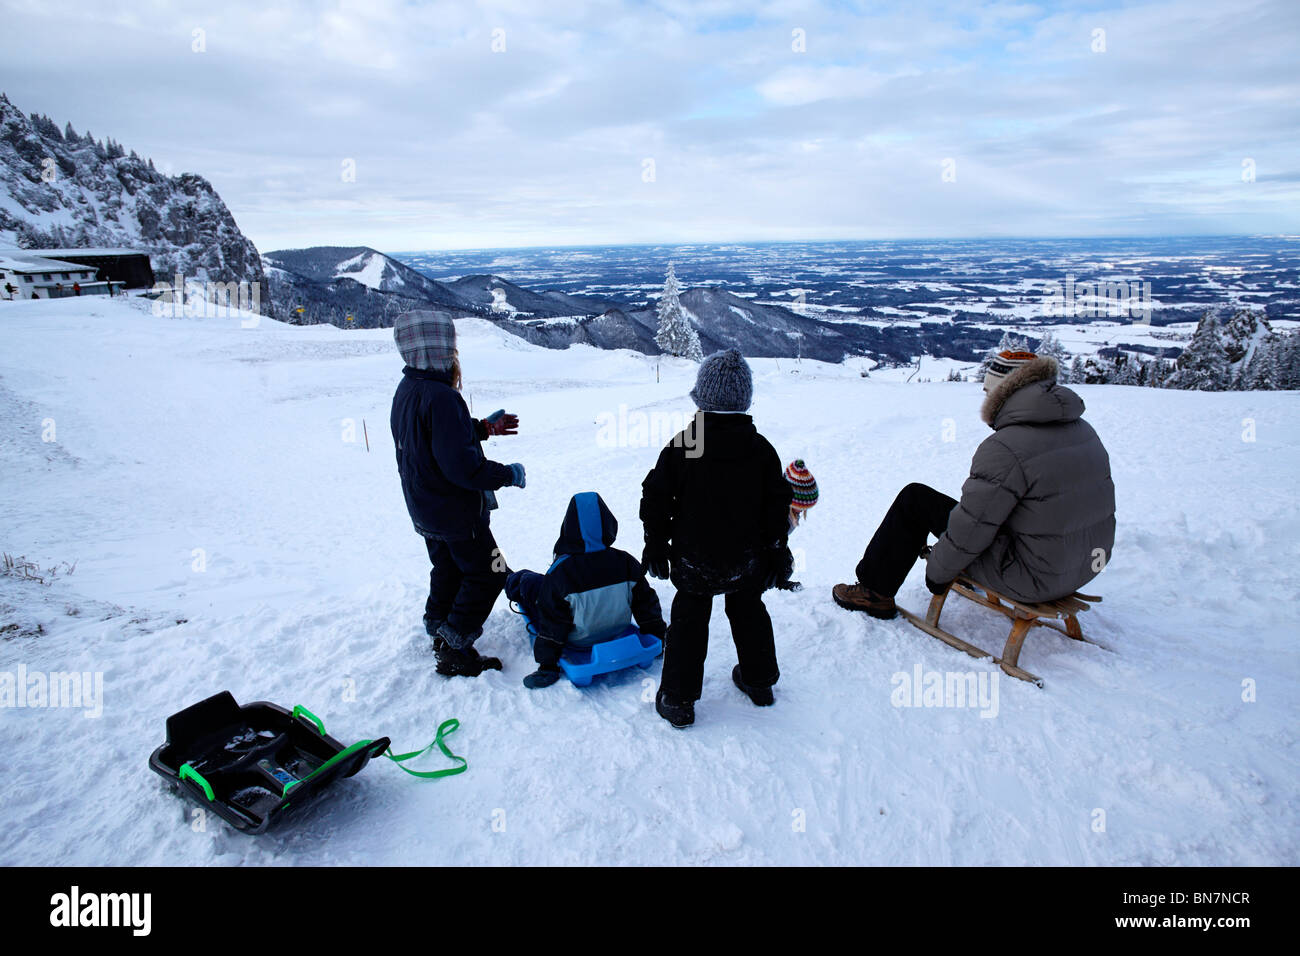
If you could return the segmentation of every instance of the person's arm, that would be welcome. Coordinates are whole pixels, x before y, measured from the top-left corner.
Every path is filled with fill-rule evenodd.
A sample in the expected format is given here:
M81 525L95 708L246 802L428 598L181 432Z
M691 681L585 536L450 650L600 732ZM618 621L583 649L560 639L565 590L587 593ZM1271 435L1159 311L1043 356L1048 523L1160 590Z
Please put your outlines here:
M1017 457L1000 441L991 436L980 446L973 459L971 474L963 485L960 502L950 515L947 528L929 554L926 574L928 581L941 585L950 583L992 544L999 530L1026 492L1025 476Z
M553 578L547 574L542 586L537 605L537 620L533 622L538 633L534 646L534 656L537 664L549 667L557 666L574 624L571 607L558 592Z
M442 403L435 414L446 418L430 423L432 451L438 466L450 481L459 486L475 490L495 490L511 485L514 481L514 473L509 466L486 459L478 442L476 425L471 419L463 400L456 396Z
M661 605L655 589L650 585L640 564L629 555L629 571L634 577L634 585L631 597L631 609L639 631L644 634L653 635L661 640L666 636L667 625L663 618Z
M784 546L791 530L791 506L793 495L791 487L785 476L781 461L774 448L769 447L765 455L762 507L758 525L764 544Z
M640 506L640 517L643 525L645 540L644 562L646 570L656 577L666 578L670 543L673 532L673 515L677 512L678 466L678 449L671 445L662 450L656 465L643 481L643 494Z

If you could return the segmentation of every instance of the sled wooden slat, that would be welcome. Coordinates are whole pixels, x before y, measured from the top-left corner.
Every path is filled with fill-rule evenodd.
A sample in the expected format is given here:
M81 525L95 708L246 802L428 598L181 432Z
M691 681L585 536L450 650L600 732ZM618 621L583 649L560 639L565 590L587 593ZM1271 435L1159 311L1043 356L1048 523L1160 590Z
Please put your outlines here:
M983 660L991 659L996 663L1009 675L1042 687L1042 679L1021 668L961 639L924 619L900 607L899 610L905 619L921 630L954 648L962 651L975 658Z
M1078 613L1088 610L1091 604L1101 602L1100 597L1076 593L1052 601L1037 603L1021 602L1001 594L964 575L959 575L946 594L933 596L926 615L922 618L904 609L898 609L908 621L926 633L976 658L993 660L1009 675L1042 687L1042 679L1020 667L1017 662L1025 639L1033 626L1048 627L1072 639L1092 643L1083 636L1077 617ZM1011 620L1012 626L1001 656L996 656L969 643L942 629L938 622L948 593L952 592L997 611Z

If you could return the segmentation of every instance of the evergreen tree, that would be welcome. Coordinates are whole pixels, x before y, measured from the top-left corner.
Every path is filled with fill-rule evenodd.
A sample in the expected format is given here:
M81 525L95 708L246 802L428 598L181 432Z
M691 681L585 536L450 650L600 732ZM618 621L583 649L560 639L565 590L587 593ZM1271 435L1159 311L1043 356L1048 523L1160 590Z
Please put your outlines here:
M1146 384L1152 387L1161 388L1166 387L1166 382L1168 371L1164 350L1160 350L1151 363L1148 372Z
M1134 386L1138 384L1137 363L1135 357L1121 352L1116 360L1114 373L1110 378L1110 384Z
M1070 380L1070 369L1067 363L1067 353L1053 332L1049 330L1043 334L1035 353L1042 357L1048 357L1056 360L1058 367L1058 381L1062 384L1068 384Z
M1116 374L1116 365L1115 361L1099 354L1088 358L1083 362L1082 377L1074 381L1079 383L1090 384L1108 384L1112 382Z
M673 264L669 262L664 289L657 306L659 329L654 341L665 354L701 361L704 357L698 335L687 319L680 303L680 289Z
M1229 361L1219 329L1218 321L1213 313L1207 312L1201 319L1189 345L1179 356L1176 362L1177 369L1168 382L1170 387L1191 390L1214 391L1227 389L1231 383Z
M1297 361L1300 355L1297 350L1300 337L1295 330L1287 333L1273 336L1270 340L1257 377L1258 384L1251 387L1266 389L1293 390L1300 387L1300 368Z
M1085 380L1085 371L1082 356L1076 354L1070 366L1067 379L1060 381L1072 383L1083 383Z

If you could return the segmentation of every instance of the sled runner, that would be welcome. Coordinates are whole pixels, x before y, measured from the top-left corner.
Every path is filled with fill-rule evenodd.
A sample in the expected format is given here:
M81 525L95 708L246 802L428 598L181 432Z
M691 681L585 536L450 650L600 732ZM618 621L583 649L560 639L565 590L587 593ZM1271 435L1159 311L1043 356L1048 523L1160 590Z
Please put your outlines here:
M325 732L323 723L301 705L290 711L269 702L257 702L241 707L226 690L173 715L167 719L167 741L150 755L149 766L190 799L213 812L242 832L259 834L293 810L311 801L336 780L356 774L374 757L385 755L399 764L436 747L460 765L444 770L423 772L400 768L418 777L439 777L465 771L467 761L450 753L442 739L460 725L451 719L439 727L436 741L423 751L393 755L388 737L360 741L348 747Z
M643 634L632 624L623 633L587 648L565 647L558 666L575 686L584 687L590 685L595 676L619 671L635 666L649 668L662 651L662 642L654 636ZM525 623L531 642L536 640L537 633L531 619L521 609L519 613Z
M1077 617L1078 613L1088 610L1090 605L1102 601L1101 597L1075 593L1056 600L1039 603L1021 602L1000 594L964 575L959 575L945 594L933 596L924 619L900 607L900 612L911 623L928 634L976 658L991 658L1009 675L1042 687L1042 679L1018 666L1018 659L1026 636L1033 626L1049 627L1075 640L1089 642L1083 636ZM939 618L949 592L955 592L974 602L998 611L1012 621L1012 627L1000 658L973 645L940 628ZM1064 625L1054 622L1059 619Z

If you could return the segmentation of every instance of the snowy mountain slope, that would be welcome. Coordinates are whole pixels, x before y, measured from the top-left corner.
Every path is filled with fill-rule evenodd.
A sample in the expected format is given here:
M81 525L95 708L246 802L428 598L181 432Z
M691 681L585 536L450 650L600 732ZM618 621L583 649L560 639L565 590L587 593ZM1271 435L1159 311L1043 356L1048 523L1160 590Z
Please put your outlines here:
M167 282L175 272L197 280L260 282L263 278L262 265L255 246L240 231L228 208L206 179L189 173L171 177L110 139L103 143L74 131L70 124L62 132L49 118L25 115L0 94L0 246L45 247L127 246L148 251L158 280Z
M849 367L755 360L757 422L785 458L805 457L822 487L822 502L792 540L804 560L804 592L770 596L782 669L775 708L757 710L729 683L734 656L719 603L698 726L678 733L654 715L649 692L658 669L530 693L518 681L532 667L521 627L501 602L480 645L507 668L475 681L438 678L420 622L428 559L404 512L386 420L401 364L388 332L152 317L141 299L0 303L0 462L9 492L0 500L0 549L48 565L77 561L46 588L0 576L0 619L25 623L0 642L0 671L102 671L103 715L90 720L74 709L0 709L0 863L320 864L329 863L771 863L1296 864L1300 859L1296 737L1300 680L1289 596L1300 590L1294 479L1300 454L1297 393L1202 393L1082 386L1089 417L1109 446L1120 503L1115 560L1092 587L1106 598L1082 623L1109 651L1040 632L1029 637L1021 662L1047 680L1042 690L1002 677L994 717L969 709L893 707L894 675L923 671L998 674L900 622L875 622L831 604L830 585L849 578L868 536L899 488L913 479L957 492L983 427L978 384L902 384L906 369L862 379ZM545 566L569 494L598 489L621 520L620 543L639 553L638 488L658 446L606 447L595 423L601 412L689 414L692 365L664 359L658 385L654 360L629 352L543 351L479 320L460 323L467 395L479 416L503 405L521 415L521 435L489 442L489 455L528 465L528 489L505 489L493 527L512 566ZM226 687L240 699L306 704L342 739L390 734L399 750L423 746L447 716L463 722L449 743L471 763L465 776L418 782L379 760L280 832L244 838L213 819L197 833L189 805L166 793L145 763L171 712ZM1006 636L1001 617L955 603L945 618L956 631L989 648ZM917 568L899 598L916 609L928 598ZM1256 682L1257 703L1242 702L1242 681Z
M273 251L263 255L264 261L278 268L316 283L332 283L338 279L349 279L372 290L419 301L431 306L459 308L466 304L458 296L444 285L426 277L396 260L368 247L313 247L306 249Z
M512 316L515 312L529 318L547 318L588 316L598 314L606 310L610 303L600 299L568 295L555 291L537 292L523 288L496 275L470 275L446 282L447 286L465 302L493 312Z

